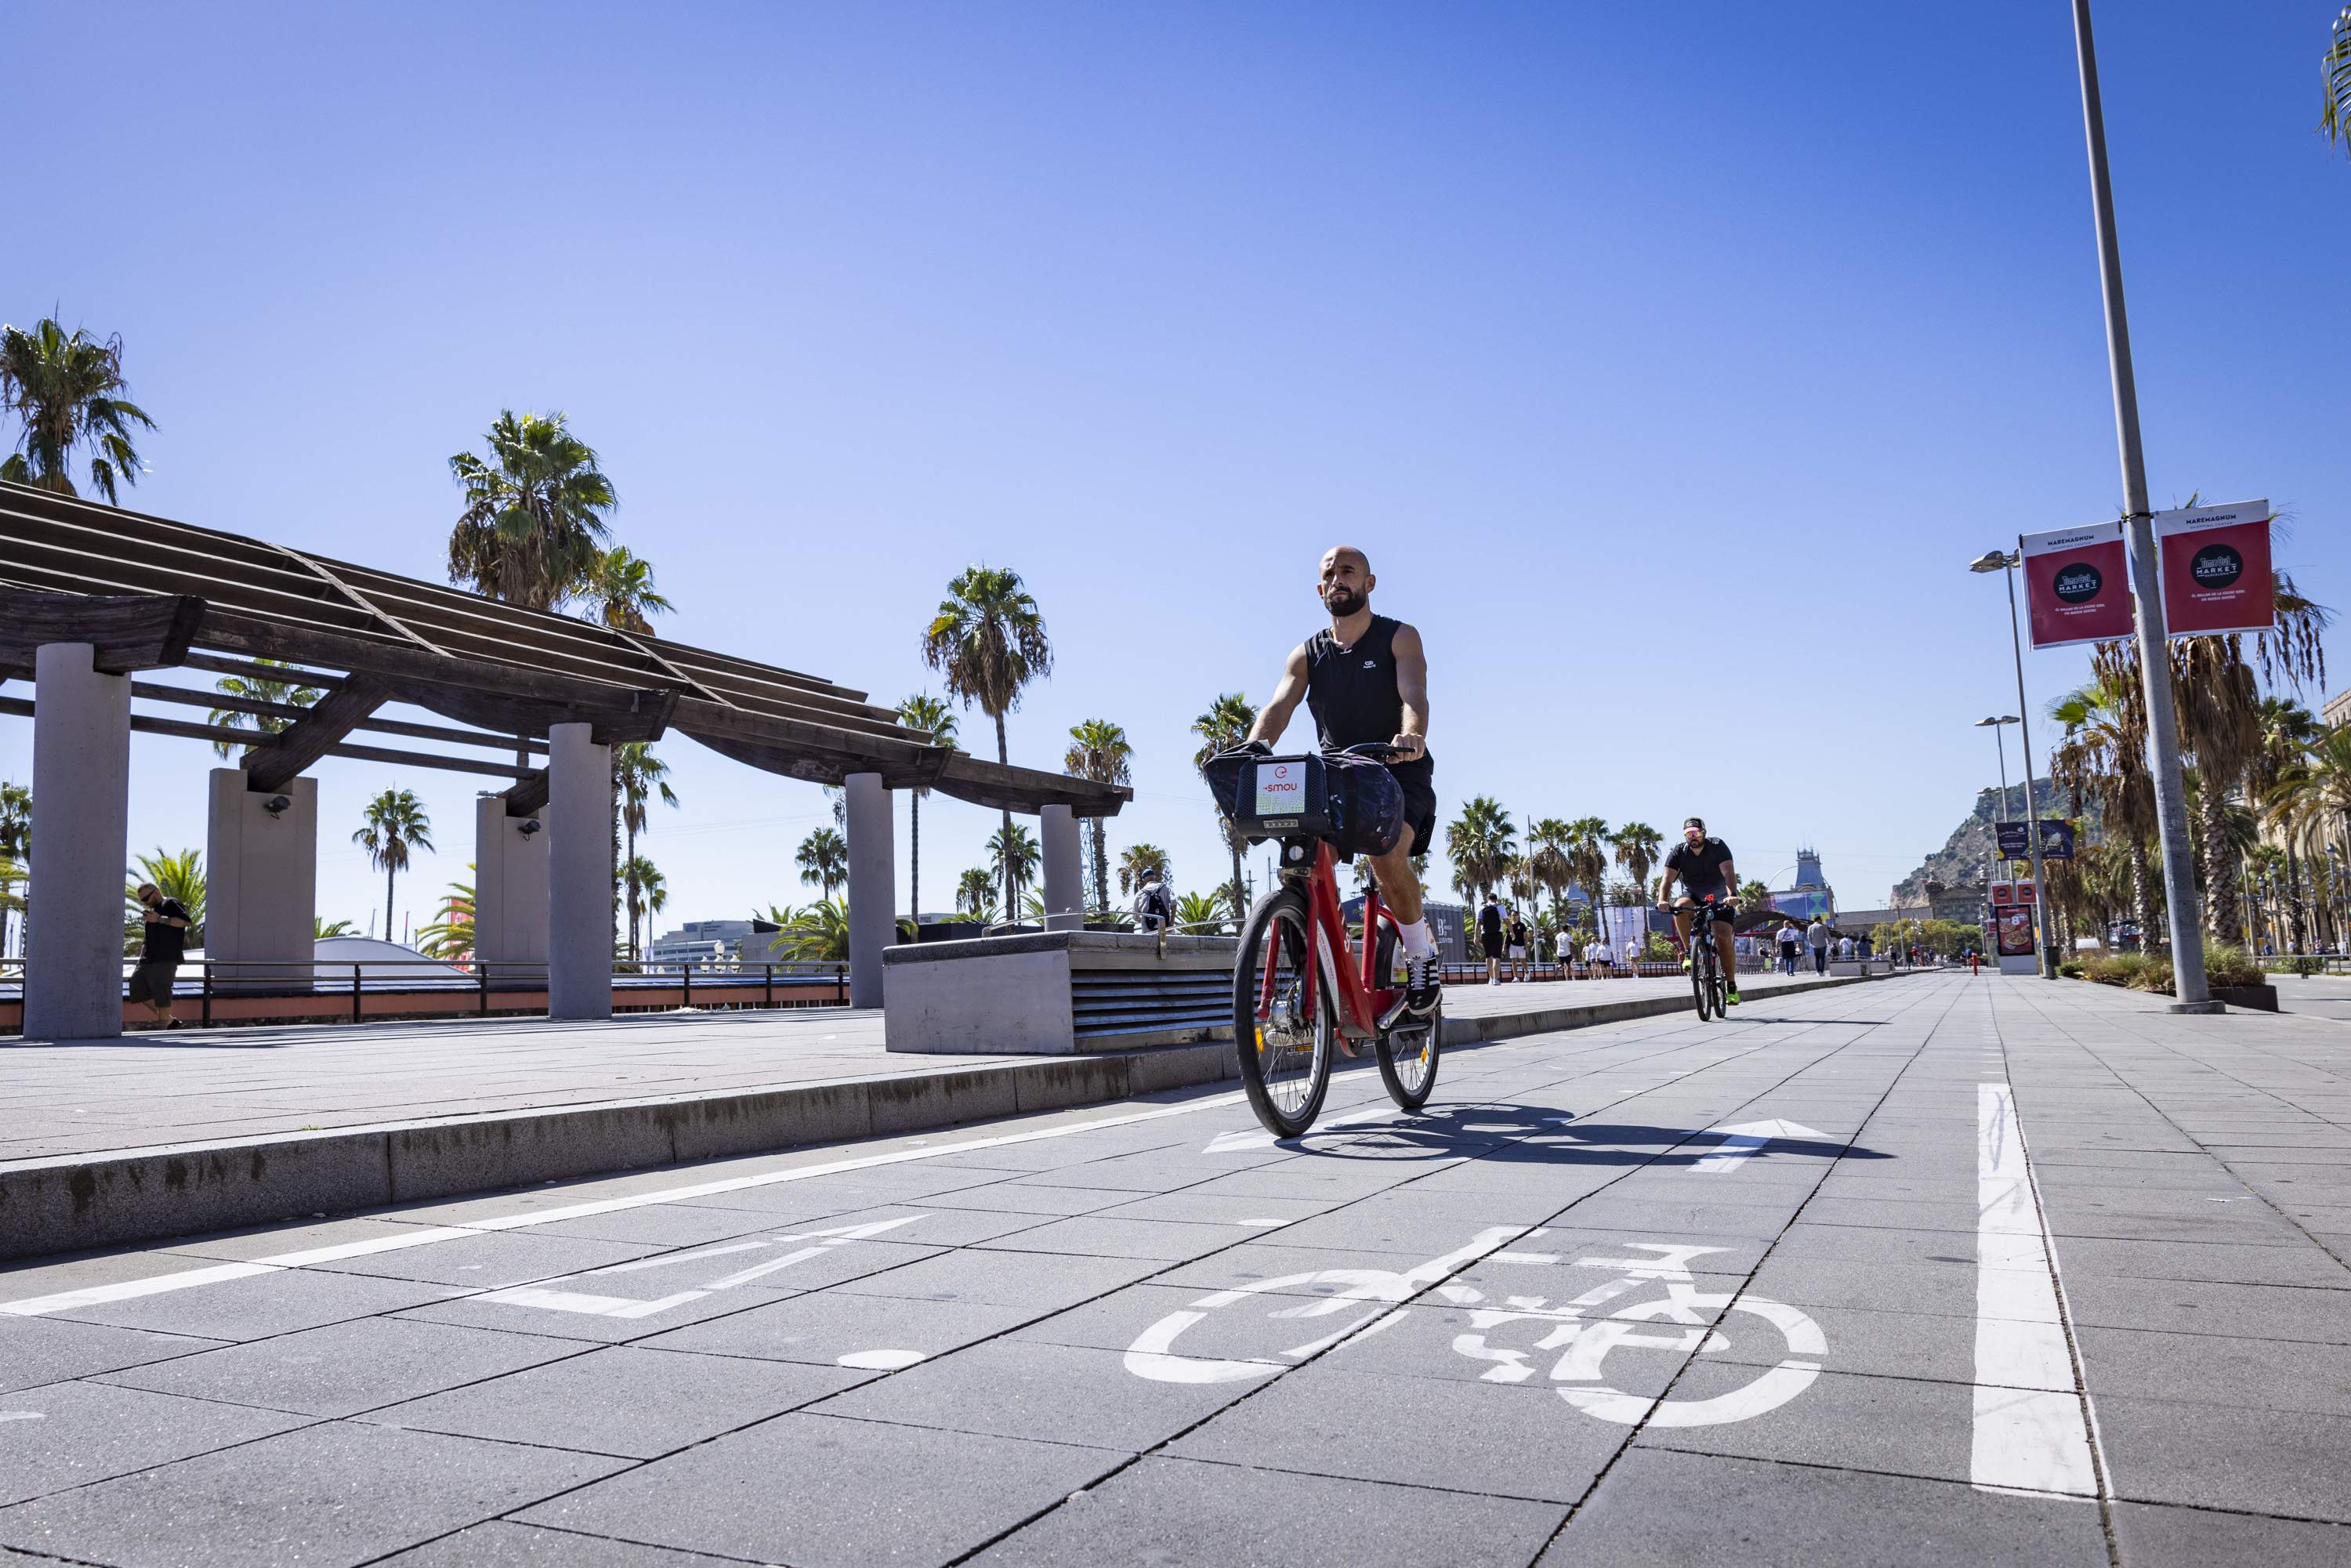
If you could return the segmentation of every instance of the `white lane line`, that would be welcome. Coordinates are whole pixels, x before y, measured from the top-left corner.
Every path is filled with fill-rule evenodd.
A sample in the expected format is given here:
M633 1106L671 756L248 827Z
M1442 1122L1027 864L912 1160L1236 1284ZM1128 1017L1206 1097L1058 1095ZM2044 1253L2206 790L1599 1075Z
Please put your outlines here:
M1245 1099L1243 1092L1229 1092L1175 1105L1039 1130L909 1148L761 1174L719 1179L545 1210L494 1217L385 1237L272 1255L248 1261L215 1265L0 1303L0 1315L34 1316L74 1311L306 1266L509 1230L956 1154L1053 1139L1232 1105Z
M1979 1268L1971 1479L1977 1489L2085 1498L2098 1495L2091 1435L2054 1284L2049 1239L2031 1177L2011 1086L2004 1082L1979 1084Z

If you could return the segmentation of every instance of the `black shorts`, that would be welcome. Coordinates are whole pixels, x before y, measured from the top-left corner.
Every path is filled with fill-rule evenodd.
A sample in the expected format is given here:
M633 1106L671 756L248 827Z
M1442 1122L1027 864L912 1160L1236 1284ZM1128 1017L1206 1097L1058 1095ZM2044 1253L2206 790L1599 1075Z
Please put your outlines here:
M138 965L134 969L127 989L130 1001L168 1004L172 998L177 962Z
M1437 804L1433 784L1433 760L1425 757L1389 765L1389 769L1402 788L1405 821L1413 831L1412 852L1418 853L1432 851L1437 834Z

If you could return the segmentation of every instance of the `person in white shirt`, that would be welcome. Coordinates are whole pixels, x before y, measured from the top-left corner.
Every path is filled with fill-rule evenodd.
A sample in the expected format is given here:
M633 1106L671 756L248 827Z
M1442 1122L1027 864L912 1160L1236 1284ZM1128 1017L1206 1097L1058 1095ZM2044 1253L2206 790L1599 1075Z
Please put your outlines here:
M1588 960L1591 976L1595 978L1605 977L1613 973L1613 953L1605 939L1594 941L1589 952Z
M1774 935L1779 949L1780 967L1784 974L1792 976L1796 972L1799 945L1801 934L1792 922L1784 922Z

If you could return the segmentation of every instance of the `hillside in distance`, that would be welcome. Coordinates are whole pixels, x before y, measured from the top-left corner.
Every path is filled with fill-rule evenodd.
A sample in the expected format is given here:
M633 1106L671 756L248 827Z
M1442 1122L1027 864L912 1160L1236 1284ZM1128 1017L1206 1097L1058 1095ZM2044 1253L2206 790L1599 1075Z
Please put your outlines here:
M1893 903L1897 908L1924 904L1928 881L1956 885L1981 881L1995 847L1994 821L2022 821L2026 816L2026 788L2021 781L2009 787L2005 799L1997 786L1980 789L1970 814L1953 830L1941 849L1928 855L1922 863L1893 888ZM2033 790L2043 818L2055 819L2070 816L2066 801L2045 779L2034 782ZM2077 841L2087 841L2099 821L2094 805L2088 802L2077 821Z

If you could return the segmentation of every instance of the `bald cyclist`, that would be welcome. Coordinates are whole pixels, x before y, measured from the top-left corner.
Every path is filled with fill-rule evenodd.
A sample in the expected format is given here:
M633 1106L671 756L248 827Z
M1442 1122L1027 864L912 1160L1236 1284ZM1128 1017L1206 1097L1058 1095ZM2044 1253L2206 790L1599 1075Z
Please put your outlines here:
M1427 724L1426 663L1421 637L1414 627L1372 612L1368 603L1377 580L1363 550L1341 545L1321 559L1317 590L1331 622L1292 651L1276 691L1250 730L1250 741L1277 744L1301 700L1310 707L1323 747L1333 750L1367 743L1391 744L1401 754L1387 765L1402 788L1407 827L1394 848L1371 862L1380 891L1398 922L1407 958L1408 1008L1424 1014L1437 1004L1439 989L1437 950L1426 919L1421 885L1410 858L1434 838L1437 810L1432 764L1425 744Z

